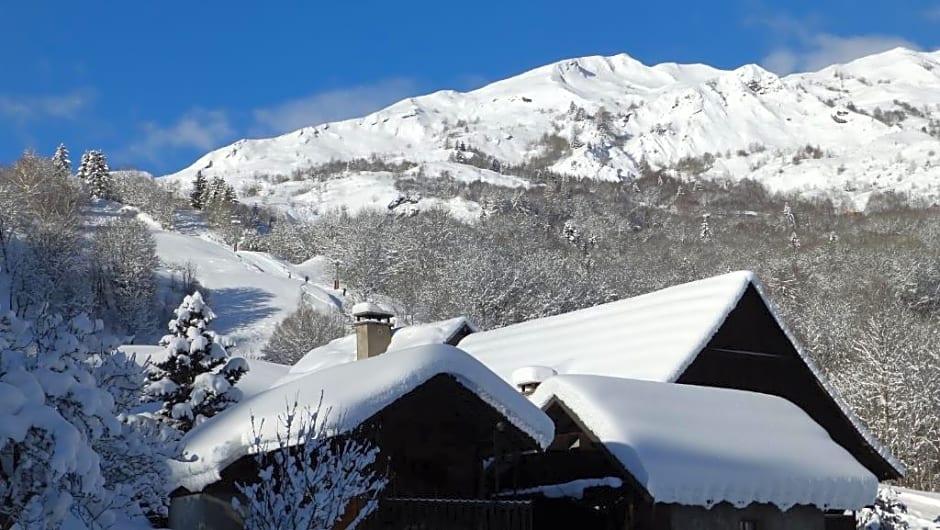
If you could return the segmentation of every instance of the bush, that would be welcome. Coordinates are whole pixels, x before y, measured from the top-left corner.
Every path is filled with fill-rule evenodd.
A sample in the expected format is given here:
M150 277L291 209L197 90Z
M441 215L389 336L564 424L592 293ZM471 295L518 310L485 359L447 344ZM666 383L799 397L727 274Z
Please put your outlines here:
M334 314L326 314L318 311L302 301L296 310L276 326L274 333L262 351L267 360L278 363L292 365L312 349L324 345L332 340L346 335L348 331L345 321L341 316Z

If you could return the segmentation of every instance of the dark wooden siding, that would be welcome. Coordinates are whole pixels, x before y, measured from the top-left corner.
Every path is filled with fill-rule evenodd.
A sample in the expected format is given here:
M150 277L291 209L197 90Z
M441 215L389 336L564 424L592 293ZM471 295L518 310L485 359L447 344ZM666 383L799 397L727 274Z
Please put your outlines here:
M780 396L796 404L827 430L832 438L851 453L867 468L882 480L899 478L899 474L862 436L804 362L777 323L758 292L751 286L706 347L679 378L678 383L741 389Z
M482 498L493 486L484 474L483 465L485 459L497 457L499 461L505 461L517 453L538 448L534 440L511 424L505 417L449 375L438 375L383 410L371 423L376 426L373 436L381 450L381 457L388 462L391 479L385 495L397 497L441 497Z

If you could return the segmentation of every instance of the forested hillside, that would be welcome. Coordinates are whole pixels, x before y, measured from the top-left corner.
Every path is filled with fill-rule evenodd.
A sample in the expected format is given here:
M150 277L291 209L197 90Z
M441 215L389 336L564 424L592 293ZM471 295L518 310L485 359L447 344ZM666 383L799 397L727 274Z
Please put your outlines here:
M337 264L339 277L364 296L377 292L397 301L396 312L404 322L428 321L464 314L485 329L585 307L737 269L756 270L784 317L856 410L908 466L908 485L935 489L940 479L937 442L940 438L940 367L935 349L940 311L940 227L937 209L911 207L899 196L888 194L873 197L866 212L843 212L829 201L772 194L756 182L682 182L654 170L630 184L554 178L527 190L452 181L399 179L398 186L403 195L420 192L426 196L457 196L485 206L474 222L459 221L442 208L403 214L395 210L325 213L314 223L281 222L266 236L252 234L243 241L244 248L264 250L297 262L324 253Z

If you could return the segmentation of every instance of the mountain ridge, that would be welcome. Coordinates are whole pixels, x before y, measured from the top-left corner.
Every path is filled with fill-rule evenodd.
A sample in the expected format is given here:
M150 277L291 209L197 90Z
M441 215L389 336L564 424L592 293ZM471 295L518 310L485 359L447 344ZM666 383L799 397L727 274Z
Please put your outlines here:
M940 52L922 52L898 48L817 71L778 76L753 63L726 71L702 64L664 63L648 66L626 54L568 59L545 65L468 92L445 90L405 99L363 117L306 127L270 139L244 139L204 155L187 168L165 177L188 185L197 171L227 179L246 197L252 185L261 188L253 200L291 208L299 204L322 208L329 204L324 198L337 183L319 183L319 190L300 185L278 190L285 182L268 182L271 176L318 172L315 168L333 162L378 159L377 168L334 170L326 181L369 177L377 206L396 194L393 183L397 175L431 177L444 175L465 181L480 180L500 185L523 186L533 182L531 176L513 175L513 168L539 161L538 169L579 178L631 180L647 165L676 172L682 178L754 178L774 190L846 195L858 203L874 192L899 191L930 201L937 200L940 183L936 154L940 149ZM684 162L705 157L705 167L694 165L695 174L681 168ZM387 171L386 165L405 162L408 167ZM340 205L364 206L347 198L339 198Z

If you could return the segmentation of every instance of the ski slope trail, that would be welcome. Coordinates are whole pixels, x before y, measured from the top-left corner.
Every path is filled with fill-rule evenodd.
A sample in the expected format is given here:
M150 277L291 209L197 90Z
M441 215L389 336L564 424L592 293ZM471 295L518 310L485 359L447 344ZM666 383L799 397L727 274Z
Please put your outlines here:
M935 529L940 528L940 507L940 493L914 490L906 488L897 488L899 492L898 498L907 506L909 517L908 522L912 530L929 529Z
M213 239L212 234L192 220L192 213L185 213L180 216L187 219L185 233L164 230L153 223L148 223L156 243L157 253L163 265L163 274L168 275L188 263L194 266L197 279L204 288L204 294L217 316L210 327L221 335L232 353L248 357L257 357L279 322L296 309L301 300L323 312L342 312L343 294L330 289L325 283L329 280L320 275L311 275L309 266L288 264L265 253L237 251Z

